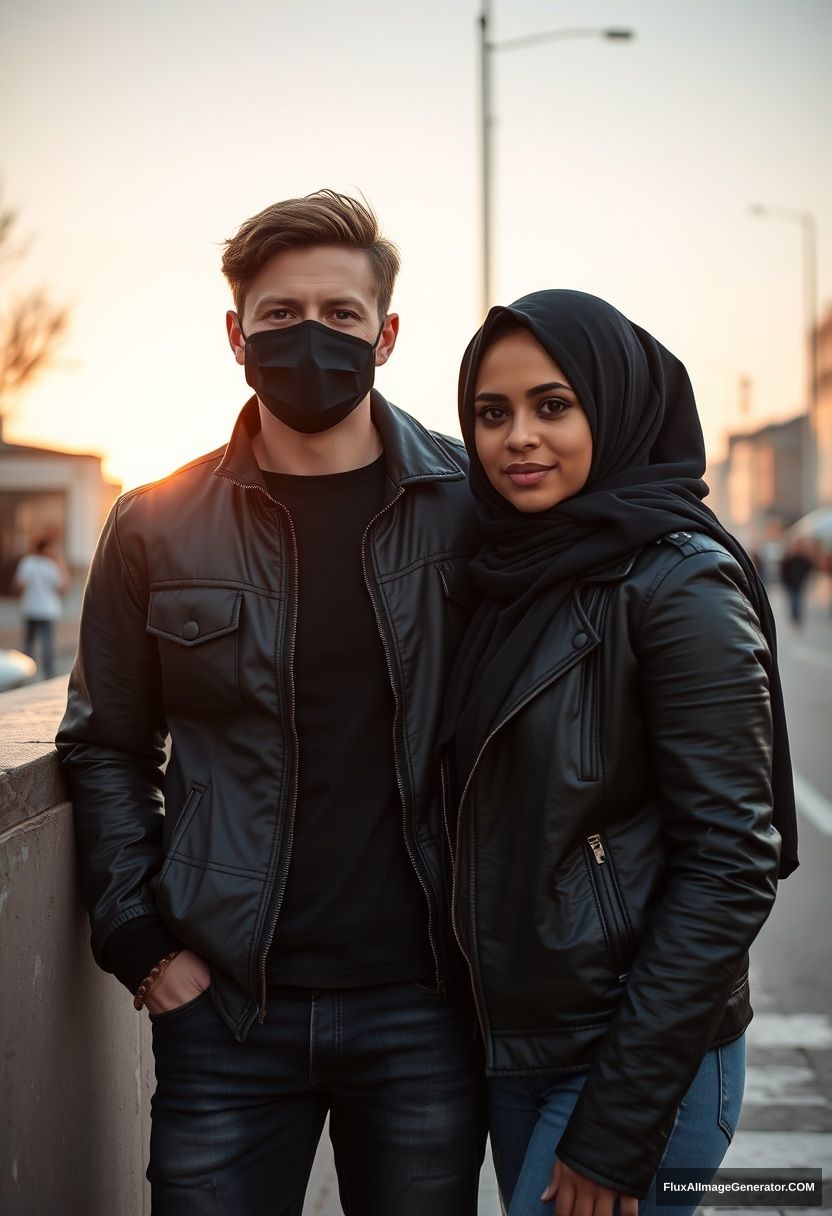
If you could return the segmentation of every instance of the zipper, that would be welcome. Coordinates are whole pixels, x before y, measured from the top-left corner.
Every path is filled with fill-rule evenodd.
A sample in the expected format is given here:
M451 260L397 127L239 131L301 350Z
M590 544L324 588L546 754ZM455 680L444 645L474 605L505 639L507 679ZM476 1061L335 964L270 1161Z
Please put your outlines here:
M471 973L474 1003L484 1040L486 1040L486 1020L478 998L479 986L475 979L473 964L461 941L456 909L457 863L460 851L460 842L463 806L472 780L483 754L490 741L513 717L542 691L542 686L533 690L522 700L489 732L476 757L465 784L460 800L457 818L456 841L456 855L452 854L453 863L451 901L451 920L455 939ZM450 831L446 821L446 830L450 838ZM474 910L472 905L471 914L473 920Z
M285 851L286 861L279 879L274 910L260 964L260 991L258 1013L258 1022L262 1025L266 1016L266 966L268 954L272 944L286 888L293 840L297 801L300 752L295 717L295 696L294 663L298 615L299 569L297 538L291 516L287 508L270 494L265 488L254 483L241 482L222 471L222 476L244 490L257 490L282 511L287 521L292 544L292 585L294 610L289 651L288 675L290 714L294 756L292 792Z
M590 866L590 876L596 895L605 936L614 943L615 953L611 960L620 982L625 976L627 971L620 968L626 967L631 939L628 919L612 864L612 859L605 848L602 836L598 833L587 836L586 843L594 861Z
M455 939L460 952L466 963L470 975L472 995L478 1022L484 1043L486 1041L485 1018L480 1006L479 997L479 988L471 960L463 947L456 917L457 863L459 852L459 834L457 830L457 850L454 852L447 812L447 804L448 798L445 771L444 756L440 764L440 775L444 824L452 866L451 875L451 923Z
M363 534L361 548L364 578L376 618L377 627L384 651L394 700L394 714L392 730L394 765L402 808L402 825L404 841L412 867L422 888L428 907L428 936L434 960L437 991L440 987L440 972L439 957L433 934L433 911L430 893L417 864L407 832L407 803L403 779L399 762L399 752L397 744L397 733L400 714L400 702L390 649L383 629L381 615L372 587L366 559L367 541L371 530L379 518L395 505L404 493L404 488L400 485L397 495L378 512L368 523Z

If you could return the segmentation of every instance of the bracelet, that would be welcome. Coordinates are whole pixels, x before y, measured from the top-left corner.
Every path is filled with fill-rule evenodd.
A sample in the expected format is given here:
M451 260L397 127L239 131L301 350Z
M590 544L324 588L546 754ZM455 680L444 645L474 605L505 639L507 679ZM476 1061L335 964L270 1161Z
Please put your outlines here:
M141 983L135 994L133 1003L136 1010L142 1010L147 995L160 978L167 966L177 955L181 951L177 950L172 951L161 959L151 970Z

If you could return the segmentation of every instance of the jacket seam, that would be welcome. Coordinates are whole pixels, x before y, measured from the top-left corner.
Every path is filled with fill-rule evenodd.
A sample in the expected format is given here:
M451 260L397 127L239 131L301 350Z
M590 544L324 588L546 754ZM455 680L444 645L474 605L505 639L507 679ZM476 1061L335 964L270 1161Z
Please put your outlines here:
M97 952L100 956L109 937L117 928L133 919L144 916L162 917L157 904L142 903L123 910L100 927L95 935Z
M405 566L382 575L377 574L377 581L379 585L386 584L395 580L424 566L444 561L460 559L470 560L470 552L463 550L454 550L450 551L440 551L422 556Z
M186 578L150 581L148 587L150 592L168 589L200 587L245 591L261 594L265 597L277 600L285 599L288 593L284 591L278 591L242 580L233 581L225 579L212 579L196 576Z
M241 867L232 866L227 864L199 859L183 853L177 850L170 858L199 870L210 870L253 879L263 883L268 882L268 875Z
M551 1024L541 1027L492 1027L492 1032L495 1039L499 1039L501 1036L538 1034L543 1035L550 1035L554 1034L559 1037L579 1031L602 1029L608 1028L613 1016L611 1012L610 1018L602 1022L584 1023L566 1028L553 1029ZM522 1070L540 1072L540 1069Z
M135 581L131 570L124 554L119 533L119 516L122 499L116 505L113 522L114 528L114 534L119 555L123 566L136 597L138 607L145 608L144 599Z

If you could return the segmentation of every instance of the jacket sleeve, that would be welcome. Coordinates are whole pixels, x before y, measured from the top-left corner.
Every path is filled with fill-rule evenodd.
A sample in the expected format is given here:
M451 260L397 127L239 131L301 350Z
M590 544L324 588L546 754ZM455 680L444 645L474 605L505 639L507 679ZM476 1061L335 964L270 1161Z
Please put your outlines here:
M645 1196L662 1156L679 1104L696 1075L743 968L744 956L767 917L775 895L780 838L771 824L771 721L768 674L771 658L751 606L741 591L742 571L723 550L706 550L682 558L665 576L644 608L635 645L640 664L642 696L657 799L665 825L667 881L633 963L617 1013L591 1067L584 1087L556 1152L559 1158L578 1172L628 1195Z
M178 944L161 921L150 885L162 862L163 808L163 770L166 735L157 651L152 637L146 633L146 596L141 595L127 567L119 542L120 499L112 510L97 545L85 591L77 656L70 677L67 707L56 738L59 759L73 806L83 899L91 919L93 952L100 965L114 973L133 991L156 962Z

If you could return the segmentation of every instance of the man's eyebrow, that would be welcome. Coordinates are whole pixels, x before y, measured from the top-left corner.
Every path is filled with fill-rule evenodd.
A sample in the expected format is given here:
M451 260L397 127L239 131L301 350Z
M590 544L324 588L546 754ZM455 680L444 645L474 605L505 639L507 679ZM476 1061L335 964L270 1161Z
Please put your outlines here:
M255 306L256 311L266 307L272 307L279 306L300 309L304 306L305 302L297 298L275 293L271 293L258 300ZM323 307L350 307L366 311L369 307L356 297L349 296L339 297L325 299L321 302Z
M367 305L358 298L349 296L345 297L339 297L323 300L324 306L333 307L343 307L347 306L363 310L367 310Z

